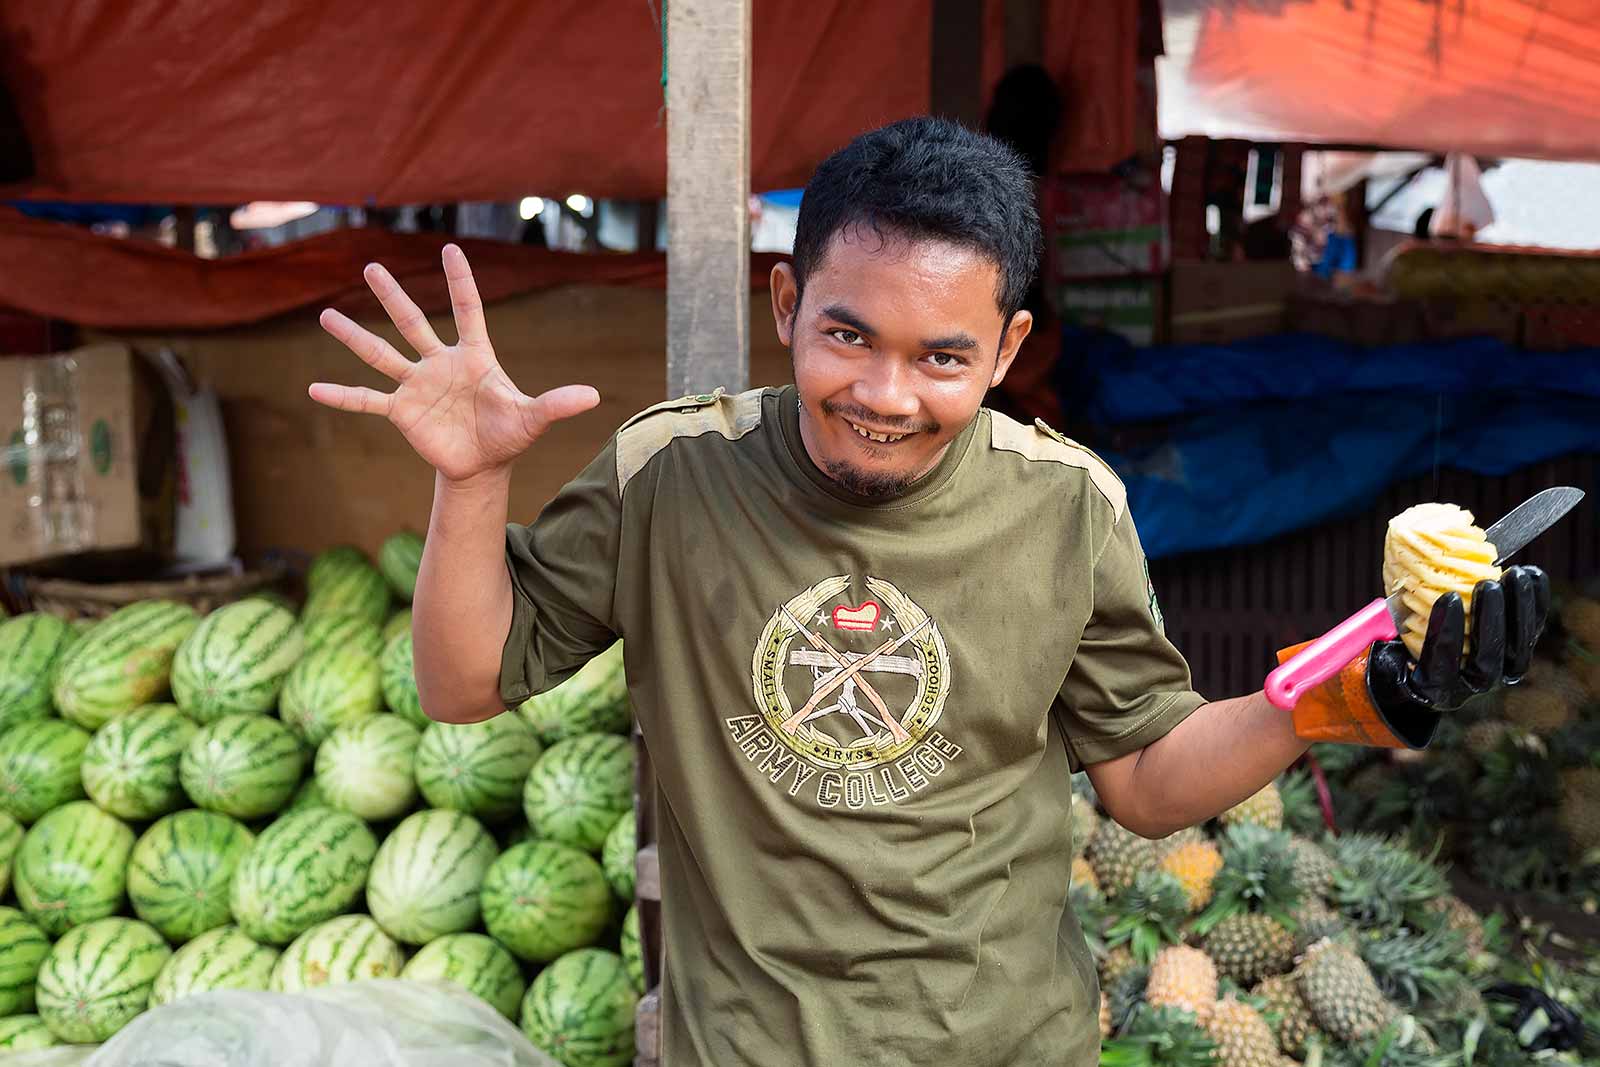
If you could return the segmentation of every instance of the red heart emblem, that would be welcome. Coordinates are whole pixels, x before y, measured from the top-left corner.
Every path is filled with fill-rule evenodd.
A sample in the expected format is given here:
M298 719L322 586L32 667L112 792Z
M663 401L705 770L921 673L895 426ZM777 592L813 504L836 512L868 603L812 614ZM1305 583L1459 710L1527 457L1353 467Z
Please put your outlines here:
M870 632L875 628L881 611L880 605L873 601L868 601L857 607L836 607L832 614L833 625L840 630Z

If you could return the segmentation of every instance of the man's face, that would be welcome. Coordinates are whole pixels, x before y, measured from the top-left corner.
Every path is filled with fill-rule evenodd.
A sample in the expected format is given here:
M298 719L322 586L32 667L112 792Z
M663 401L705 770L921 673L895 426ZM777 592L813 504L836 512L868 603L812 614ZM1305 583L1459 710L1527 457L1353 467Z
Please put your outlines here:
M790 349L800 401L802 438L812 460L844 488L863 496L892 497L931 469L976 414L988 389L1000 383L1031 326L1031 314L1019 311L1006 328L996 301L999 266L982 254L941 240L915 240L854 226L836 234L823 260L807 279L802 300L790 264L779 264L772 273L772 297L779 338Z

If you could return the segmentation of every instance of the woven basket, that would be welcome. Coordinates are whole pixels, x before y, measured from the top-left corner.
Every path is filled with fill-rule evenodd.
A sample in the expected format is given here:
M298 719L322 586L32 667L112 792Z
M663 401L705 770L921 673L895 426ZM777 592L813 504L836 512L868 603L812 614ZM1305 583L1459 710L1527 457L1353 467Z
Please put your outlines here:
M143 600L164 599L187 604L202 614L273 586L284 576L281 568L205 575L190 575L169 579L97 583L58 578L26 577L23 582L24 595L33 610L71 618L100 619L127 605Z

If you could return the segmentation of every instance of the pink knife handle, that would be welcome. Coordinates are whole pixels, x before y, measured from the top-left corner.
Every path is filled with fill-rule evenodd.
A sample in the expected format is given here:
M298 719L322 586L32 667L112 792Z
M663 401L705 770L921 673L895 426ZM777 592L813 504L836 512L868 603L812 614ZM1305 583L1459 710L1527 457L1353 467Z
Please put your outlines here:
M1268 674L1264 688L1268 700L1277 707L1290 711L1307 690L1334 676L1375 641L1395 639L1397 631L1384 598L1378 598L1308 645Z

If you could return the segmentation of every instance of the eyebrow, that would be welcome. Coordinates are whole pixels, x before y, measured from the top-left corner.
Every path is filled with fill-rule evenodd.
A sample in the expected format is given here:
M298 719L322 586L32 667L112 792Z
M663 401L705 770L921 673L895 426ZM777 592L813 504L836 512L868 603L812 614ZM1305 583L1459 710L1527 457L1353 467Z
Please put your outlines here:
M875 336L875 331L857 314L848 307L841 304L833 304L822 309L821 314L825 317L845 324L855 331L869 338ZM947 336L923 339L921 345L926 350L938 349L964 351L977 350L980 346L977 340L965 332L959 332Z

